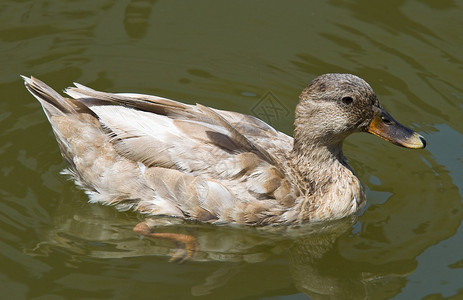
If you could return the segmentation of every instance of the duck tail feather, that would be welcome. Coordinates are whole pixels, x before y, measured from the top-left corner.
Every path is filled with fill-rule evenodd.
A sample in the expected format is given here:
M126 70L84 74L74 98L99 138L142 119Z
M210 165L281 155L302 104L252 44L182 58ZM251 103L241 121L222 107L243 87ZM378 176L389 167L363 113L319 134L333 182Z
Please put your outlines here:
M50 87L38 79L32 76L29 78L21 75L24 81L24 83L27 89L41 104L48 118L54 115L63 115L68 113L72 113L76 112L72 104Z
M87 106L86 104L77 100L63 97L57 92L46 84L38 79L32 76L29 78L25 76L21 75L24 81L24 83L27 89L40 103L49 121L52 116L61 115L81 113L87 113L96 116Z

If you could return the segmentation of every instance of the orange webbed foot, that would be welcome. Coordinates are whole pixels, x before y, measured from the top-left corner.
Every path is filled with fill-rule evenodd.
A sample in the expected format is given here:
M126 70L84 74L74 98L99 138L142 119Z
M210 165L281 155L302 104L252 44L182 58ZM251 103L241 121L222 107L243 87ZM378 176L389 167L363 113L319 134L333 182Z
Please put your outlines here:
M133 231L141 235L148 237L166 239L170 240L176 243L177 247L173 253L171 258L169 261L171 262L176 261L174 262L182 263L195 256L199 249L199 244L195 237L186 234L172 233L163 232L159 233L155 232L151 232L151 228L147 224L146 222L142 222L134 226Z

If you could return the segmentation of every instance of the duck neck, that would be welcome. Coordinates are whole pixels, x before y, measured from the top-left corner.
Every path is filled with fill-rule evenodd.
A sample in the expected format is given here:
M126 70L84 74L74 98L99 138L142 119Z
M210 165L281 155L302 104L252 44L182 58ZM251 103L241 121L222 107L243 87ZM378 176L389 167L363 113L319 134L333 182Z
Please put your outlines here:
M355 213L365 204L365 196L360 182L348 165L345 157L342 152L342 141L341 143L329 145L311 144L295 144L291 154L291 162L295 177L301 187L304 187L301 195L296 202L294 209L300 212L298 218L298 222L319 221L335 219L339 219Z
M348 172L353 174L342 151L342 142L327 145L323 144L297 144L295 139L295 144L291 153L291 162L294 170L296 170L298 180L307 188L304 194L308 195L320 190L323 191L334 181L336 176L342 169L343 173L348 170Z

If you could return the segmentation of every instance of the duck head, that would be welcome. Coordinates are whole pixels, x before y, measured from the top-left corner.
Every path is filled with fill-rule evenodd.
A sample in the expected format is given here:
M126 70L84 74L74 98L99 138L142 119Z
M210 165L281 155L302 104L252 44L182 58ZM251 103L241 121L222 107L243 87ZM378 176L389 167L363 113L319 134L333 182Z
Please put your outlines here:
M367 132L399 146L418 149L427 146L424 138L412 130L400 124L381 106L375 93L368 83L355 75L347 74L324 74L315 79L301 92L300 101L296 109L295 128L294 136L295 140L294 148L304 145L335 146L340 148L344 139L349 135L355 132Z

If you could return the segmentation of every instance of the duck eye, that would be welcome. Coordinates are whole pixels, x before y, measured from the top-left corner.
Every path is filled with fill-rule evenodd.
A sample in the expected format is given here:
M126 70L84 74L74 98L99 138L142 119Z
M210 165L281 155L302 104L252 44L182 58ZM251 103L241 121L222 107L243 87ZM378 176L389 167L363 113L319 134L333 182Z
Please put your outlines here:
M353 102L353 98L348 96L344 97L341 99L342 103L346 104L347 105L351 104Z

